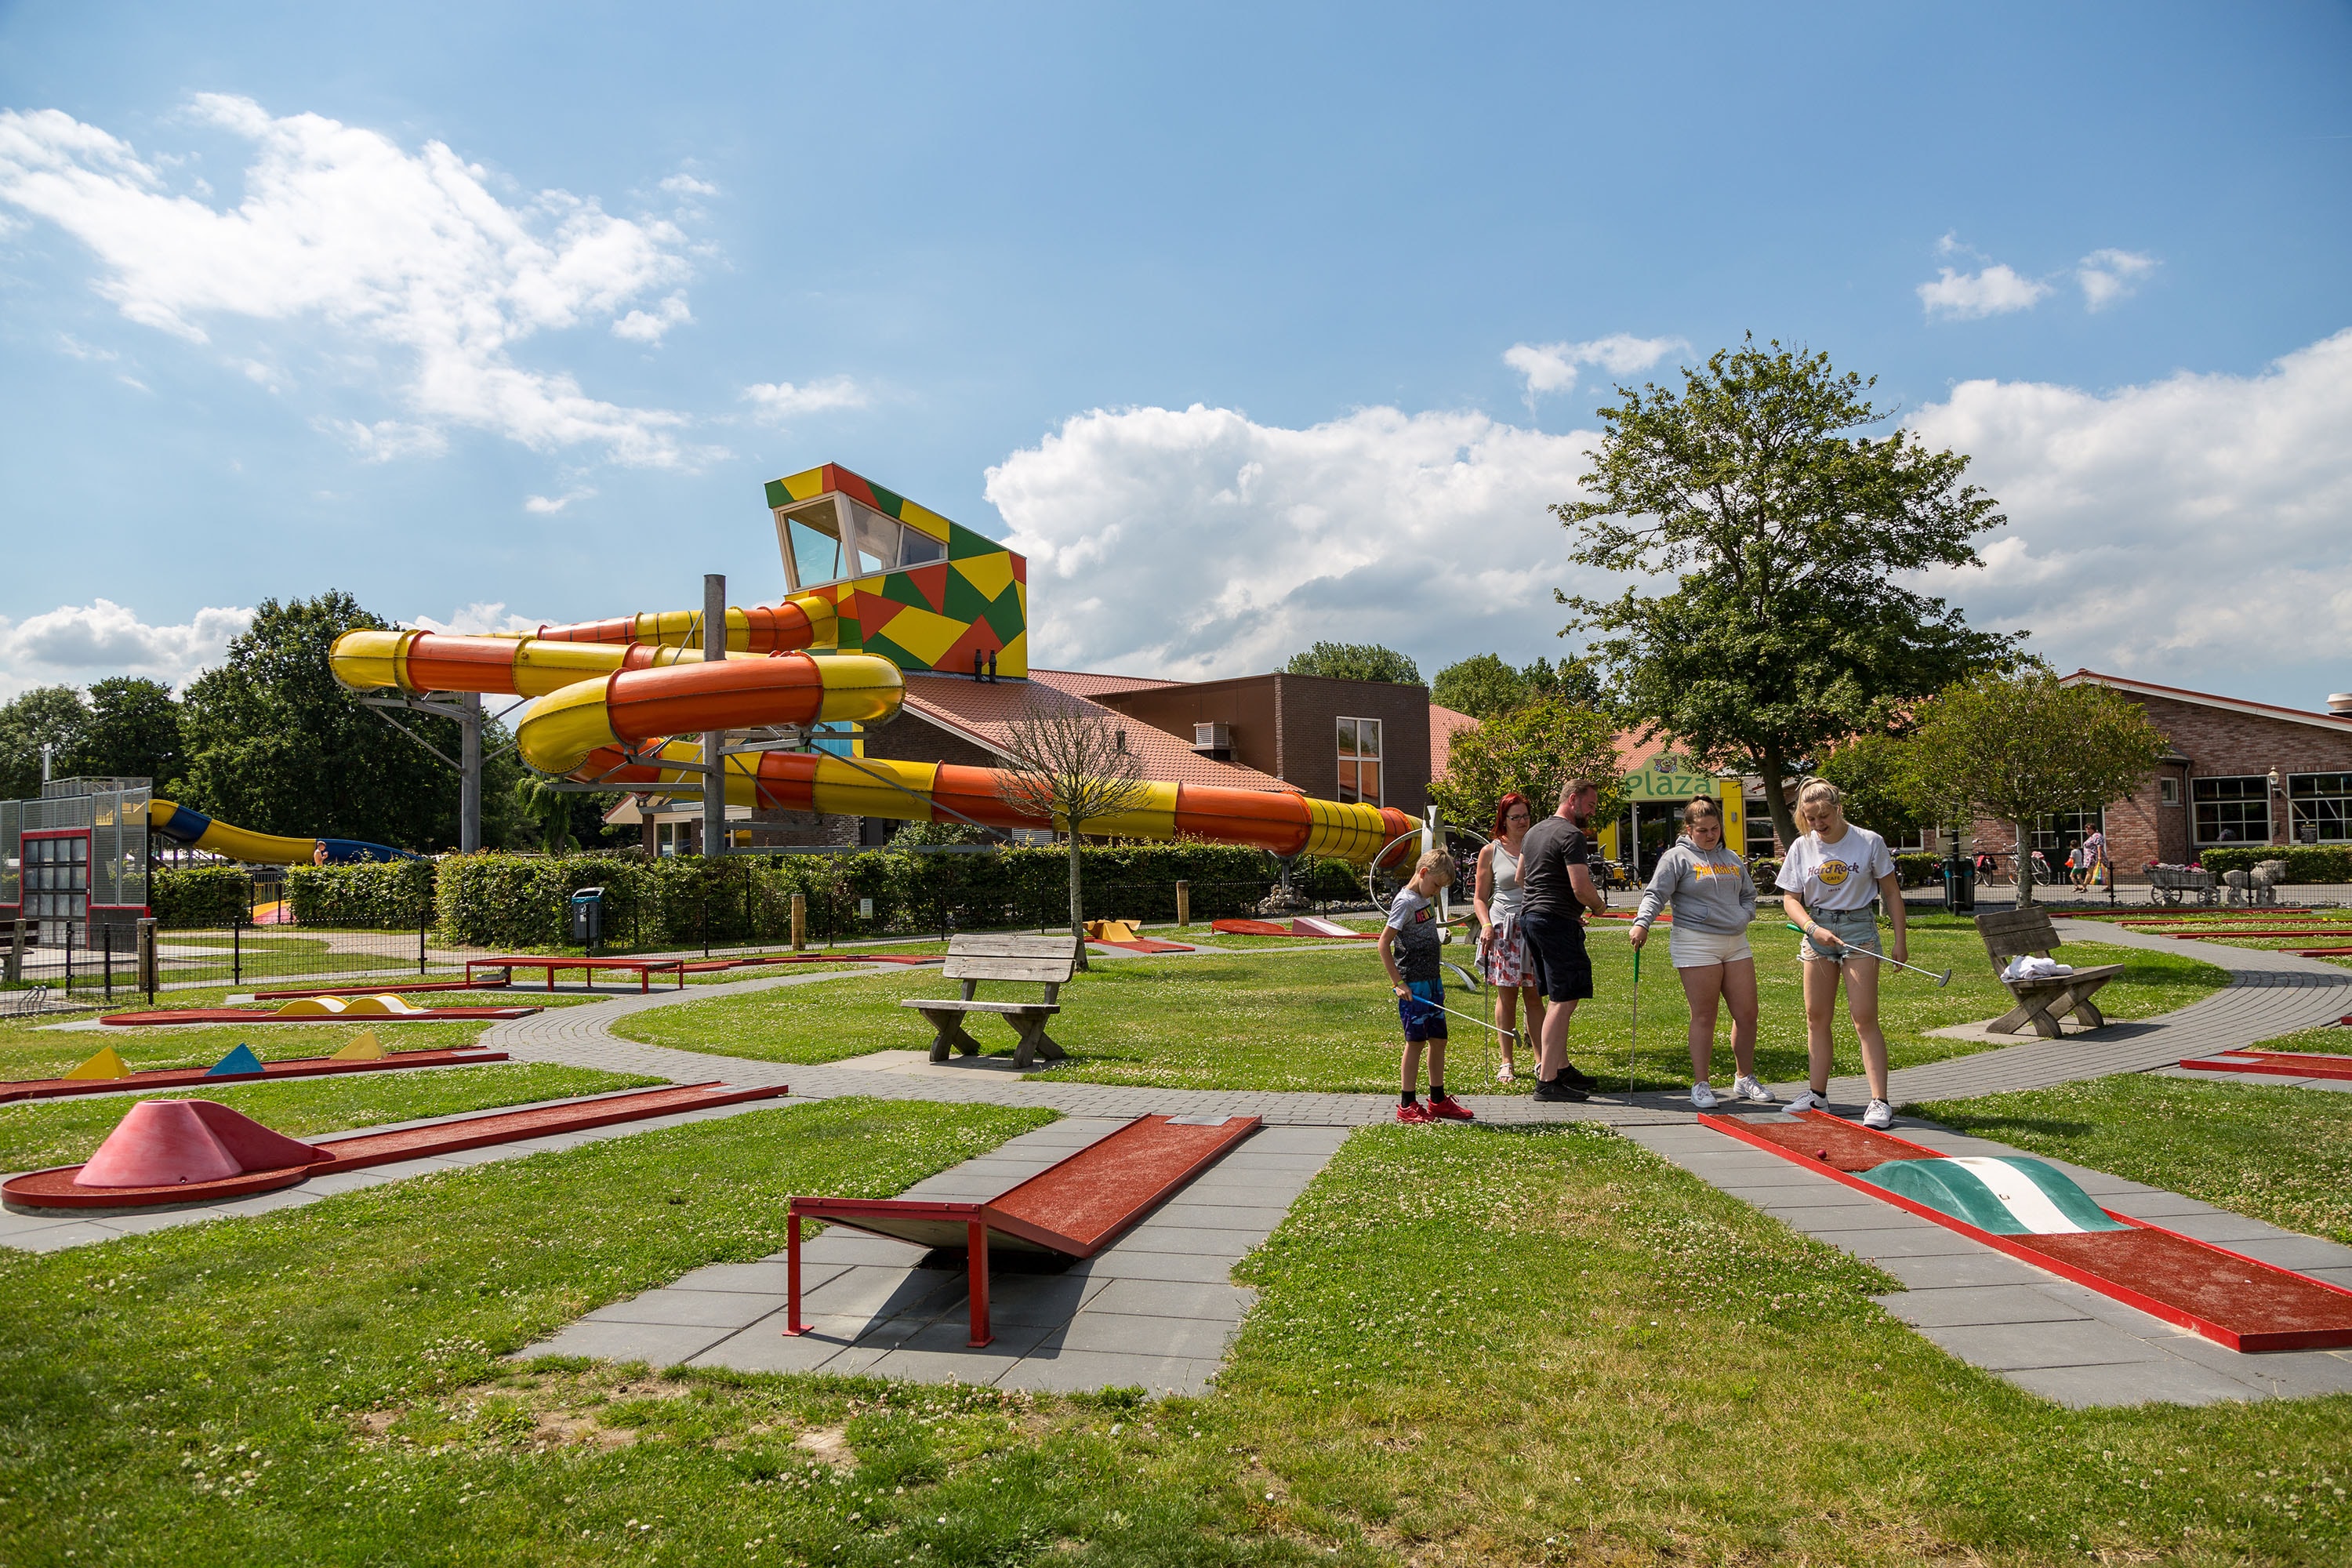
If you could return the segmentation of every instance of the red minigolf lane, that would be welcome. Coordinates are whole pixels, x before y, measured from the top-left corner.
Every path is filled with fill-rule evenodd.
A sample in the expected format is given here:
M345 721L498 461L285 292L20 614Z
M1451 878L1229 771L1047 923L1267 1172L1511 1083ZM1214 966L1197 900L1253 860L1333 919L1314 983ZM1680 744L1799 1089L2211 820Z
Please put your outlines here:
M2303 1078L2352 1080L2352 1056L2244 1050L2204 1058L2185 1059L2178 1064L2183 1069L2213 1072L2237 1072Z
M427 1008L407 1013L283 1015L270 1011L231 1008L191 1008L107 1015L100 1022L115 1026L151 1026L186 1024L320 1024L363 1023L368 1026L403 1022L518 1019L543 1009L535 1005L504 1007Z
M313 1175L364 1167L789 1094L787 1086L738 1089L716 1082L635 1091L520 1110L494 1112L408 1129L310 1141L318 1157L307 1164L244 1173L217 1179L142 1187L77 1186L73 1179L87 1167L79 1164L29 1173L0 1184L0 1196L9 1206L31 1209L128 1209L213 1201L290 1186Z
M266 1062L258 1074L215 1075L203 1068L151 1069L111 1079L58 1079L0 1082L0 1101L49 1099L91 1093L151 1090L412 1068L488 1063L508 1060L508 1052L460 1049L392 1052L380 1058L340 1061L331 1058L304 1058Z
M1072 1257L1090 1257L1259 1127L1258 1118L1234 1118L1217 1125L1178 1125L1163 1116L1145 1116L999 1195L987 1204L992 1225L1001 1219L1030 1227L1037 1240L1055 1237Z
M1895 1159L1945 1158L1942 1152L1814 1110L1797 1119L1739 1119L1702 1112L1698 1122L1800 1163L1861 1193L2182 1327L2236 1352L2352 1347L2352 1291L2105 1209L2127 1230L2048 1236L1995 1234L1879 1186L1857 1173Z
M504 981L467 982L463 981L420 982L258 991L250 994L255 1001L278 1001L321 997L460 991L478 991L506 989L509 984Z

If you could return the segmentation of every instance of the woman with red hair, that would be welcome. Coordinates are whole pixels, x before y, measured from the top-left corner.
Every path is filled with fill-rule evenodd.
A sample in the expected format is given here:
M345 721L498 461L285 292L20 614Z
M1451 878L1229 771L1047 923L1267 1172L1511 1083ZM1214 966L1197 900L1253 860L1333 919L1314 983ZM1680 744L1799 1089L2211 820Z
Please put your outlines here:
M1496 1077L1500 1083L1514 1081L1517 1018L1523 997L1528 1028L1540 1029L1544 1000L1517 925L1524 898L1519 878L1519 850L1533 821L1532 809L1525 795L1515 792L1504 795L1496 804L1491 840L1478 854L1474 888L1474 910L1481 926L1477 950L1482 972L1496 989L1496 1024L1500 1032L1501 1061Z

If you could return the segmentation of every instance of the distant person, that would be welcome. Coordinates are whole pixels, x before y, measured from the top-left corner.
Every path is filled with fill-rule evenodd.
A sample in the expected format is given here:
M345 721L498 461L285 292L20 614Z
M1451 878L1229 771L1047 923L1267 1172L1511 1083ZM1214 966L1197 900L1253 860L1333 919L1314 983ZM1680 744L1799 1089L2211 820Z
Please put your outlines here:
M2104 882L2112 888L2113 882L2112 869L2108 860L2106 841L2102 829L2095 828L2084 840L2083 847L2089 873L2089 886L2095 887Z
M314 866L326 866L329 862L329 856L326 845L322 842L314 843L314 847L311 861Z
M1519 869L1523 898L1521 923L1537 982L1549 1003L1542 1017L1535 1100L1547 1102L1586 1100L1594 1081L1567 1060L1567 1036L1577 1003L1593 995L1593 981L1583 926L1583 913L1606 910L1606 897L1595 884L1589 864L1589 845L1584 825L1598 804L1598 788L1587 779L1570 779L1563 785L1557 812L1532 826L1523 841Z
M1444 1077L1447 1028L1444 989L1439 951L1444 933L1434 906L1442 891L1452 884L1457 869L1450 853L1433 849L1420 857L1413 877L1393 900L1379 942L1379 952L1388 971L1398 1003L1405 1042L1400 1062L1401 1093L1395 1120L1407 1124L1424 1124L1442 1120L1471 1121L1474 1113L1445 1093ZM1416 1101L1423 1047L1428 1055L1429 1101L1425 1107Z
M1838 989L1843 979L1871 1097L1862 1121L1867 1128L1883 1129L1891 1124L1886 1044L1877 1018L1881 943L1873 900L1884 898L1892 924L1892 957L1907 961L1907 933L1900 882L1883 837L1846 822L1836 785L1814 778L1799 794L1799 817L1811 828L1792 845L1777 879L1788 917L1806 933L1800 948L1808 1037L1809 1087L1790 1103L1792 1116L1809 1109L1830 1110L1826 1098L1832 1054L1832 1028Z
M1479 921L1478 955L1485 976L1495 988L1495 1019L1500 1034L1501 1060L1496 1072L1497 1082L1515 1082L1517 1023L1522 1005L1529 1026L1540 1032L1544 1005L1520 925L1524 904L1520 868L1525 838L1532 826L1532 806L1524 795L1511 791L1497 802L1492 840L1478 853L1474 887L1474 910Z
M1661 909L1672 906L1668 956L1686 995L1689 1010L1688 1042L1693 1071L1691 1102L1697 1110L1713 1110L1718 1102L1709 1082L1718 1010L1727 1004L1732 1016L1736 1074L1731 1094L1756 1103L1770 1103L1774 1096L1754 1076L1759 998L1754 960L1746 932L1755 915L1756 890L1744 860L1725 848L1720 805L1711 797L1698 796L1684 806L1684 836L1661 857L1627 935L1635 951L1641 950Z

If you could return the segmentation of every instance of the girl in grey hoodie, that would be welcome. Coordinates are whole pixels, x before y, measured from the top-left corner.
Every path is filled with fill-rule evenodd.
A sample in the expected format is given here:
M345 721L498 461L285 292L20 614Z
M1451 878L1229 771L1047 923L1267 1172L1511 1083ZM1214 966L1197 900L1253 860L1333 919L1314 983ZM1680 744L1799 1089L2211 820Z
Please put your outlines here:
M1720 806L1711 796L1697 796L1684 807L1685 836L1659 859L1628 934L1636 951L1645 943L1651 925L1665 905L1674 908L1668 951L1689 1001L1689 1049L1693 1070L1692 1104L1701 1111L1718 1104L1708 1080L1719 1006L1727 1003L1733 1022L1733 1046L1737 1068L1732 1095L1758 1103L1771 1103L1774 1097L1755 1077L1758 991L1753 955L1745 933L1755 914L1756 889L1743 859L1724 847Z

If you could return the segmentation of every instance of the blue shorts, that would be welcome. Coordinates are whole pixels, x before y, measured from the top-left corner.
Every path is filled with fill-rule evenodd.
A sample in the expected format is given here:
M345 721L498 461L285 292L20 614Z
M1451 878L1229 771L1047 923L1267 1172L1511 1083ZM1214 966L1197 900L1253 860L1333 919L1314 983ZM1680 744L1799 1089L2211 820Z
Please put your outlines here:
M1408 1042L1419 1042L1432 1038L1443 1040L1448 1038L1447 1016L1442 1009L1445 996L1444 982L1438 981L1407 981L1410 996L1398 998L1397 1003L1405 1037Z

